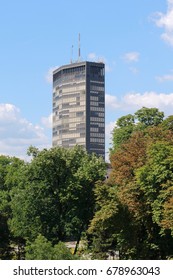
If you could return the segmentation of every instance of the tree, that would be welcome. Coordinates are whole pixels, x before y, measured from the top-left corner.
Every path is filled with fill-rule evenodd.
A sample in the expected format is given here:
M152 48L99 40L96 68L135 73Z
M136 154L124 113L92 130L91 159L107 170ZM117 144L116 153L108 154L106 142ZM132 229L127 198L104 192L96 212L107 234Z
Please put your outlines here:
M52 245L50 241L47 240L44 236L40 235L38 235L36 239L31 243L32 242L27 242L27 244L25 248L26 252L25 257L26 260L73 260L77 259L77 257L72 255L68 248L66 247L64 243L60 242L54 246Z
M119 146L111 155L112 172L106 186L100 186L95 193L96 197L96 210L93 218L90 224L89 231L92 240L93 252L101 258L105 257L106 251L111 249L118 250L122 259L166 259L172 256L173 252L173 239L171 235L172 227L172 206L173 156L173 132L164 128L164 130L162 125L155 125L151 124L140 129L135 129L128 139ZM102 196L104 188L105 200Z
M114 249L119 251L120 258L129 259L134 257L137 252L137 248L139 248L141 243L142 230L139 226L137 221L134 216L139 207L139 204L136 199L137 192L134 188L132 183L136 169L142 166L145 160L146 141L144 137L144 133L139 131L133 134L129 140L122 144L120 148L113 154L111 155L112 171L105 193L105 203L101 197L101 188L98 189L96 193L96 202L98 204L98 208L90 225L89 232L93 234L94 238L93 240L94 252L97 255L104 250L102 257L105 256L106 251ZM103 248L98 247L99 243ZM100 202L98 203L98 198Z
M56 243L53 249L53 254L52 259L55 260L78 260L79 258L78 256L71 253L70 251L63 242L60 241L57 245Z
M11 217L11 210L10 203L11 199L10 196L10 192L14 185L9 183L9 177L13 174L17 173L19 166L23 165L23 161L17 158L13 157L3 156L4 155L0 156L0 259L10 259L12 255L12 249L11 244L13 241L13 237L9 229L8 222Z
M76 147L72 149L66 149L57 147L47 150L45 149L37 154L27 166L21 177L21 181L16 189L11 194L12 220L9 222L11 230L16 237L24 237L25 240L33 241L39 233L44 236L54 244L67 239L75 239L79 242L82 232L86 230L90 219L92 218L94 206L94 199L93 188L97 180L105 178L105 164L102 159L94 155L90 155L80 147ZM21 211L22 204L22 213Z
M9 229L7 223L7 218L2 215L0 211L0 259L9 259L10 257L11 250L10 249L10 234Z
M130 114L127 115L119 118L116 123L117 127L122 128L122 127L133 126L135 122L135 118L134 115Z
M113 225L114 225L114 221L118 211L118 204L116 200L116 198L115 189L114 189L109 186L105 184L101 184L103 183L99 181L94 190L96 199L96 211L94 216L89 226L87 233L89 234L88 239L91 234L92 238L92 250L93 258L101 259L105 259L107 251L113 247L114 239L112 228L115 229Z
M157 126L163 122L164 114L165 113L161 112L156 108L148 108L144 107L135 112L134 115L131 114L121 117L117 120L115 128L113 129L112 136L112 144L113 146L111 150L110 148L111 154L115 152L118 148L130 138L133 132L138 131L143 131L148 127Z
M172 237L173 235L173 187L171 187L167 189L167 198L165 202L164 203L162 211L162 220L160 222L162 227L165 229L171 230Z
M171 230L173 235L172 219L173 215L172 199L173 197L173 189L172 185L173 179L173 143L165 142L159 142L152 144L148 151L148 157L147 164L138 170L137 175L137 179L141 189L146 198L147 204L150 205L150 211L152 215L153 221L158 224L161 229L162 235L165 235L167 233L167 229Z
M32 156L34 158L38 155L39 151L39 149L31 145L31 147L30 145L28 149L27 150L27 154L28 156Z
M134 114L138 122L139 122L145 126L156 126L162 123L164 117L164 113L159 111L157 108L148 108L144 107L140 109Z
M46 239L45 237L40 234L31 244L31 242L27 242L25 249L26 252L25 257L26 260L51 260L52 258L53 252L53 248L51 242Z
M173 130L173 115L172 115L168 117L164 120L163 119L162 125L163 129L169 130Z
M135 125L134 120L134 116L130 114L125 116L124 116L120 118L117 120L115 128L113 129L112 138L113 142L112 140L113 145L112 152L118 149L122 143L124 143L128 140L132 133L134 129Z

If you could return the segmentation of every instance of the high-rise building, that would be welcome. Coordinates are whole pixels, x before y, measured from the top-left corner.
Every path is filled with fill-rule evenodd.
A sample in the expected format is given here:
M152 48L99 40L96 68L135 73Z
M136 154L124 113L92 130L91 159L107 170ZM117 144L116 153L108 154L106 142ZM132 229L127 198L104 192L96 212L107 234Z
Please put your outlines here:
M104 63L88 62L81 62L73 63L60 67L53 72L53 146L60 146L68 148L78 145L84 146L89 153L93 152L100 156L105 157L105 76Z

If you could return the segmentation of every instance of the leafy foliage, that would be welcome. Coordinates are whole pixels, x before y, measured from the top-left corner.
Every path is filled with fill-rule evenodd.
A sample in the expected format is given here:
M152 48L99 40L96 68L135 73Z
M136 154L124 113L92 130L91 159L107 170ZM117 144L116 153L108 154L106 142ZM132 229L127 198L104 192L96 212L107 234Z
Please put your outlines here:
M134 114L121 117L117 122L113 132L113 145L110 156L112 170L109 178L105 180L105 173L106 165L101 158L88 153L79 146L72 149L56 148L39 150L31 145L28 150L28 155L32 156L31 162L27 163L14 157L0 156L0 259L76 259L65 246L64 241L75 240L77 244L74 253L76 253L82 234L87 239L88 247L93 259L107 259L107 251L118 251L121 259L170 259L173 255L173 115L163 120L164 114L156 108L147 108L143 107Z
M12 212L12 218L9 222L11 230L16 237L22 237L26 240L34 240L39 233L56 244L59 240L74 239L80 240L81 232L85 230L93 214L94 202L93 188L96 181L104 178L105 169L105 165L102 159L92 155L88 155L80 146L73 149L53 148L49 150L44 150L40 152L34 157L30 164L26 166L21 182L15 190L11 192L12 200L11 204Z
M148 108L144 107L140 109L135 113L135 117L140 123L145 125L146 126L156 126L161 123L162 123L164 117L164 113L159 111L157 108Z
M10 204L11 200L10 193L11 190L14 185L14 181L12 185L8 183L9 176L10 176L13 169L13 174L17 173L17 168L18 170L19 166L23 165L23 161L14 157L2 156L0 156L0 259L8 259L12 257L13 253L10 244L13 240L13 238L11 235L8 224L8 221L11 216L11 209Z
M25 259L28 260L73 260L77 259L77 257L71 254L71 253L68 248L67 248L63 242L59 242L59 243L53 246L52 246L51 242L47 240L44 236L40 235L38 235L34 242L27 242L27 244L25 248L26 252Z
M115 127L113 141L117 140L124 130L124 139L113 144L114 148L111 154L111 158L112 171L109 179L104 186L101 186L95 189L96 201L96 210L88 231L91 235L92 243L93 256L104 259L108 250L118 250L121 259L163 259L170 258L173 254L173 238L171 234L173 227L172 203L173 193L173 133L170 125L171 117L163 121L163 113L154 108L143 108L136 112L134 116L139 120L135 123L125 122L126 117L120 119L120 126L122 121L122 127ZM127 137L125 128L132 128ZM102 197L105 192L105 198Z
M115 128L113 129L112 138L112 142L113 146L111 150L111 153L116 150L131 137L132 133L136 131L144 131L145 127L157 126L163 122L164 114L165 113L161 112L156 108L148 108L144 107L139 110L133 115L131 114L121 117L117 120ZM166 124L171 121L166 121L165 119L165 126L169 124Z

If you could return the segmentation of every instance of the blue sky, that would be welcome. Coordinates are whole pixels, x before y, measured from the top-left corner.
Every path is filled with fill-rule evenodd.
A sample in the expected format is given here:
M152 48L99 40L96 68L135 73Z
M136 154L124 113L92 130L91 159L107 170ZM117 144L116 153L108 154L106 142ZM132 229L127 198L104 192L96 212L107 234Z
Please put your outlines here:
M32 0L28 1L18 0L0 1L0 154L13 155L25 158L27 147L33 145L41 149L51 147L51 127L52 93L51 73L53 68L69 63L71 58L71 48L73 44L73 61L77 60L78 46L78 33L81 33L81 55L83 60L104 61L106 66L106 147L107 151L110 141L110 133L118 118L129 113L133 113L143 106L150 107L156 107L165 112L166 116L173 114L173 0L147 0L143 1L135 0L109 0L105 1L91 0L84 1L74 0Z

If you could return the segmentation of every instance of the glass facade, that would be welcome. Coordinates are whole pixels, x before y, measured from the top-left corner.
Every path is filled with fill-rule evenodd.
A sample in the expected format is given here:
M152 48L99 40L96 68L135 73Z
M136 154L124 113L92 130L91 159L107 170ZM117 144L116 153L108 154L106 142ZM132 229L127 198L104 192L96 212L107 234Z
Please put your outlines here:
M85 62L81 62L63 66L54 71L53 76L53 146L62 146L68 148L76 145L80 145L86 148L89 152L93 152L104 157L105 151L105 94L104 71L104 63Z

